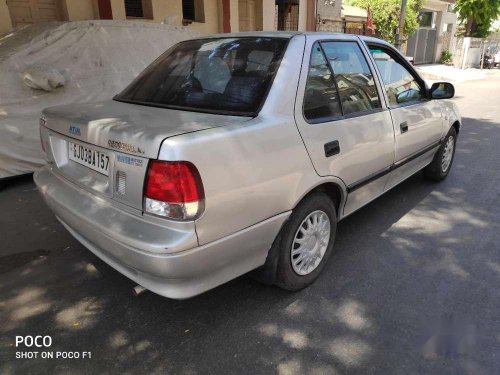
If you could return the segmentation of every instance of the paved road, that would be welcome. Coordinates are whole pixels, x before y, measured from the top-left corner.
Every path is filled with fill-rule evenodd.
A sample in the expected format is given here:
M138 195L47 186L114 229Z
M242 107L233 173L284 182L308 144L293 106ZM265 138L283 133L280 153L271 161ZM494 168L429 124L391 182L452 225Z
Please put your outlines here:
M137 299L131 296L133 283L97 259L66 232L41 200L30 178L21 179L0 193L0 319L0 373L101 373L244 374L344 374L348 373L407 374L500 374L500 76L485 81L461 83L457 88L457 100L464 117L454 167L448 179L440 184L429 183L417 175L341 223L334 255L321 278L306 290L293 294L260 284L245 276L198 297L184 301L169 300L148 292ZM92 351L90 360L15 360L14 337L26 334L52 335L52 351Z

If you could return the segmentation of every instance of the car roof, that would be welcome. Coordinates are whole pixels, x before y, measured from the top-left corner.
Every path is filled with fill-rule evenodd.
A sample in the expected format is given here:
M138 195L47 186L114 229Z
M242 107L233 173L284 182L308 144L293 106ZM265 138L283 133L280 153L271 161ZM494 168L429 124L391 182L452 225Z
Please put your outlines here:
M291 38L297 35L301 35L322 36L322 35L331 37L332 36L339 35L337 36L343 35L358 36L353 34L336 33L328 32L316 32L286 31L249 31L247 32L240 32L230 33L216 34L204 36L200 36L199 38L208 38L241 37L270 37L287 38Z
M247 32L242 32L230 33L216 34L205 36L196 37L197 39L214 38L228 38L249 37L268 37L281 38L285 38L289 39L296 35L304 34L302 32L290 31L251 31Z
M199 36L194 39L221 38L227 38L250 37L261 37L280 38L284 38L289 39L297 35L314 36L323 36L328 37L343 36L350 35L348 36L358 37L362 40L366 42L375 42L380 44L391 45L383 40L378 38L360 35L339 33L327 32L316 32L310 31L306 32L294 31L251 31L247 32L226 33L222 34L214 34L206 36Z

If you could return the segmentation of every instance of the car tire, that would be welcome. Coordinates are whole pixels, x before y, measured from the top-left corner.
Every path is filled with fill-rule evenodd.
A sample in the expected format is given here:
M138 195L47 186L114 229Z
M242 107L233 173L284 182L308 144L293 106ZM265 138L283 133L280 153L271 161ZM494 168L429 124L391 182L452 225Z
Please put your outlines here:
M455 128L451 126L451 128L441 145L434 158L432 162L428 166L423 169L424 176L428 179L432 181L438 182L444 180L448 175L451 169L453 163L455 152L456 146L457 134Z
M271 249L267 261L274 264L273 271L273 283L284 290L297 291L311 284L320 274L332 252L336 233L337 219L335 205L331 198L320 192L314 192L298 204L287 221L282 228ZM301 265L297 254L298 240L306 240L304 233L308 231L312 234L307 238L308 244L315 245L307 252L305 245L302 249L303 262L309 262L311 270L306 267L306 263L303 264L303 275L299 270ZM326 246L324 243L327 238ZM325 232L328 227L328 233Z

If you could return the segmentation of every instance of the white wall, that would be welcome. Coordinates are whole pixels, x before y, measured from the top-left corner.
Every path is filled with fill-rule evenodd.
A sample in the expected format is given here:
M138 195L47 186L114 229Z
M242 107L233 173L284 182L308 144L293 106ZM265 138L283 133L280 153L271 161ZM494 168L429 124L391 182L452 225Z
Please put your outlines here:
M298 31L307 31L307 8L308 10L307 4L307 0L300 0L299 5L299 14L298 27Z
M262 26L263 24L263 31L274 31L275 29L275 1L273 0L260 0L262 1L263 15Z
M94 5L92 0L64 0L63 5L64 10L66 14L66 18L71 21L98 19L98 15L94 14Z
M0 36L4 35L12 30L12 24L9 11L6 2L6 0L0 0Z
M455 43L456 45L455 35L457 24L457 16L455 13L445 12L437 12L436 23L437 39L436 43L435 58L435 62L438 62L441 57L442 52L447 48L453 53L455 52L454 49ZM444 28L450 24L452 25L450 42L448 46L443 45L442 38L445 32Z

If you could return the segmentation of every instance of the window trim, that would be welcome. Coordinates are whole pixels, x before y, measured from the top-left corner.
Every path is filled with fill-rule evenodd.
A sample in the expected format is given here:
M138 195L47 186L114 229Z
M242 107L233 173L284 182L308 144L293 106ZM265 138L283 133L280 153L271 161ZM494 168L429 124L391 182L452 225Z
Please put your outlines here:
M307 80L309 76L309 70L312 56L316 42L320 47L321 51L332 77L337 93L338 100L342 115L341 116L323 117L315 119L308 119L305 117L304 106L304 94L302 100L302 115L305 122L311 125L320 124L359 117L387 111L388 109L383 106L383 102L379 88L376 82L379 78L379 77L370 65L370 57L367 58L365 51L358 40L325 39L318 39L313 42L310 51L308 66L304 89L304 93L307 86ZM345 114L338 87L337 81L332 67L324 50L322 43L332 43L353 43L357 45L360 51L363 56L373 78L380 104L380 108L375 108L370 110L350 113L349 114Z
M304 119L306 123L311 124L315 124L341 120L344 118L344 114L340 99L338 88L335 78L327 58L321 45L319 39L313 42L310 50L309 61L307 69L307 75L305 80L304 93L302 100L302 114ZM312 119L308 119L305 115L305 91L307 87L312 58L316 44L319 46L321 53L330 72L335 88L337 94L339 109L340 107L341 115L339 116L323 117Z
M338 103L341 111L341 115L342 119L345 115L345 113L344 109L340 95L340 92L337 81L335 77L335 74L326 54L321 40L314 42L313 47L317 42L319 46L327 66L329 70L333 80L336 92L337 92Z
M340 103L341 107L344 118L359 117L355 115L362 112L364 116L365 115L374 112L380 112L378 110L383 108L382 103L382 99L376 83L377 77L375 73L370 66L369 61L365 55L362 47L358 41L351 41L347 40L339 41L334 40L330 41L326 40L326 41L321 40L320 42L321 48L323 51L325 58L333 76L335 84L337 88L340 100L340 91L338 90L338 86L337 81L335 77L335 73L324 50L322 43L334 42L335 43L355 43L358 47L365 60L365 62L373 78L373 79L380 105L380 108L376 108L369 110L351 113L346 115L344 111L343 105L341 100Z
M383 89L387 107L389 110L422 104L430 100L427 88L425 82L418 74L412 65L393 47L381 43L371 42L365 42L367 48L371 59L376 70L378 79ZM387 95L385 84L383 81L381 73L371 52L371 48L374 47L381 49L398 63L403 66L414 79L419 86L423 94L420 100L411 101L399 104L393 105L389 102Z

